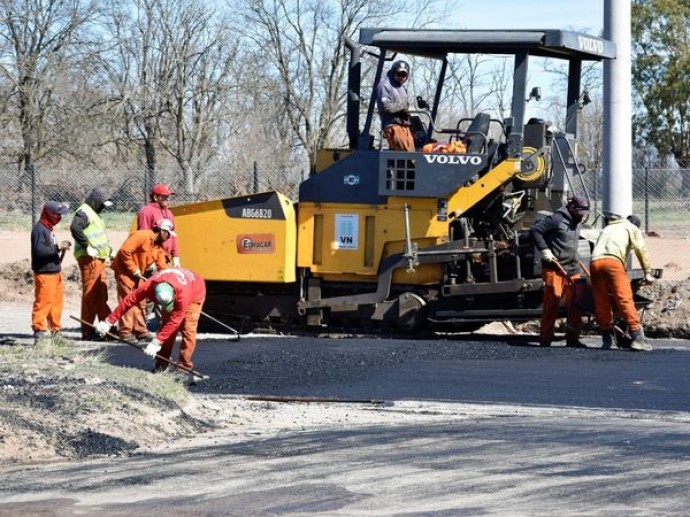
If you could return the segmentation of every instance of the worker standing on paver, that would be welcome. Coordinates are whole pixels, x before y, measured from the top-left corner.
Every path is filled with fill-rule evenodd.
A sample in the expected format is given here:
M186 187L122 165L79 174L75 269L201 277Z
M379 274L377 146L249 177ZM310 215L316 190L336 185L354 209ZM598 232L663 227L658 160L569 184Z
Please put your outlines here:
M113 261L112 265L117 285L118 300L121 301L141 283L146 280L145 276L167 267L166 255L163 246L166 241L175 235L170 220L162 219L155 223L152 230L139 230L132 233L125 241ZM132 307L121 316L118 332L120 339L134 344L138 341L150 339L146 324L145 315L146 308L144 302Z
M70 241L57 242L53 229L60 222L62 216L69 212L68 205L52 200L45 203L39 221L35 223L31 233L31 268L33 272L35 294L31 318L31 324L34 335L34 344L41 339L59 335L62 327L61 322L63 303L63 278L61 272L61 265L65 252L72 246Z
M163 184L155 184L149 195L150 202L141 208L137 215L137 230L152 229L157 221L161 219L166 219L171 222L174 230L174 216L172 212L169 208L169 197L175 193ZM165 242L163 246L170 261L173 267L180 267L179 249L178 245L177 236L173 235Z
M97 317L100 322L109 315L107 279L106 274L106 264L112 258L112 250L107 237L105 225L100 215L103 209L114 205L104 189L96 187L88 195L84 203L78 207L70 227L71 233L75 241L75 249L74 254L80 270L82 282L81 320L86 321L81 326L82 339L88 340L96 337L90 324L94 322Z
M405 61L399 60L394 62L386 76L382 78L376 88L376 101L381 120L382 131L389 144L389 149L393 150L414 151L415 147L413 134L410 128L410 120L408 94L405 84L407 82L410 71L409 64Z
M569 199L565 207L561 207L554 213L536 221L529 231L542 259L542 276L544 284L543 303L540 336L540 346L550 346L554 336L554 329L561 300L565 296L568 309L566 324L566 347L587 348L579 339L582 323L582 311L571 306L573 282L580 277L579 268L578 243L581 222L586 219L589 209L589 202L584 196L576 195Z
M633 214L624 219L616 213L605 212L606 225L599 236L593 251L590 265L591 269L592 289L597 323L602 331L603 348L612 348L615 343L613 324L613 306L617 307L626 323L632 340L631 349L641 351L648 351L652 348L645 338L639 315L635 306L630 280L627 273L627 259L633 249L644 272L644 281L650 285L654 280L651 271L651 264L648 251L640 228L640 219Z
M206 294L205 282L198 274L183 268L170 268L159 272L143 283L123 299L107 320L96 325L96 332L104 336L113 324L117 322L128 309L146 299L151 300L159 306L163 316L161 326L155 338L151 340L144 351L154 358L157 354L169 360L172 354L177 333L181 332L182 339L179 354L179 364L189 369L193 367L192 356L195 348L198 323ZM156 358L154 372L164 370L168 367L166 362Z

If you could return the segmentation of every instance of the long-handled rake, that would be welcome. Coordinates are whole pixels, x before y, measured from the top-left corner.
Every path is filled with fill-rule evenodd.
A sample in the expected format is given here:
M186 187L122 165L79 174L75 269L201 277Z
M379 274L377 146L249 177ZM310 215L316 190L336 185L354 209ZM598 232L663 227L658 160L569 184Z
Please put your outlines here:
M174 366L178 369L188 373L201 379L208 379L209 377L193 369L184 366L163 356L156 354L155 358L159 360ZM116 341L126 344L143 352L146 346L141 346L122 339L111 332L106 332L107 336ZM94 329L96 328L93 324L72 315L71 318L84 324Z

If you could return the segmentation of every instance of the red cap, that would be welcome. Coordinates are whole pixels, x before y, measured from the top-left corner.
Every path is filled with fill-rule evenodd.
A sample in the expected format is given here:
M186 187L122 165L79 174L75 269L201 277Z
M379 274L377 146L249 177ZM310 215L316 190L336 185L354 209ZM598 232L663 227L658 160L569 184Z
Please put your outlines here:
M174 192L169 189L166 185L162 184L156 184L152 189L151 194L154 195L160 195L169 196L174 194Z

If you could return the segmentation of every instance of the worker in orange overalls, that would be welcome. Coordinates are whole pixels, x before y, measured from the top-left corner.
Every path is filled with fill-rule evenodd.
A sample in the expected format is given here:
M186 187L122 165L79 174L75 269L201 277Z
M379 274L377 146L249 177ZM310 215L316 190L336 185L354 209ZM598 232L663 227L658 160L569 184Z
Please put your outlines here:
M114 205L104 189L98 187L91 190L84 203L77 208L75 215L70 226L70 230L75 242L74 254L80 270L82 282L81 320L85 322L81 326L82 339L87 340L93 339L95 335L91 325L97 317L100 322L111 312L107 303L108 297L106 266L112 257L112 249L107 238L105 224L100 215L103 210Z
M582 323L582 312L578 309L571 307L573 281L580 277L579 266L578 245L580 225L588 216L589 202L584 196L576 195L568 200L567 204L548 216L536 221L529 231L542 258L542 275L544 286L540 339L540 346L550 346L554 336L554 329L561 300L565 296L568 309L566 324L566 347L588 348L579 339Z
M57 242L53 229L60 221L63 215L68 212L68 205L52 200L45 203L40 218L33 227L31 234L31 267L34 279L35 295L31 318L31 324L34 335L34 344L41 339L59 335L61 328L61 320L63 305L63 278L61 272L61 265L64 254L71 246L71 241Z
M141 284L123 299L107 320L96 325L96 332L103 336L117 320L121 318L126 311L147 299L157 304L160 308L163 316L161 326L157 334L147 345L144 352L152 357L159 355L167 359L171 358L177 333L181 331L182 339L179 354L179 364L187 368L193 368L192 356L195 349L198 324L206 294L205 282L198 274L183 268L169 268L155 274L149 279ZM165 370L168 364L157 358L154 368L154 372Z
M634 303L632 290L627 272L627 259L633 249L644 272L644 282L650 284L654 281L651 271L651 265L648 252L640 228L640 220L636 215L631 215L624 219L619 215L609 212L604 212L606 225L597 239L591 259L591 276L596 320L602 331L603 348L612 348L615 344L613 325L613 309L612 300L626 322L632 340L631 349L641 351L648 351L653 348L645 339L641 321Z
M163 243L176 233L172 229L172 223L166 219L162 219L154 224L153 230L141 230L133 232L125 241L115 257L111 266L115 273L118 297L120 301L124 298L152 273L167 267L166 257ZM133 343L139 340L146 340L150 339L145 320L145 305L133 307L124 313L120 319L118 331L120 339Z

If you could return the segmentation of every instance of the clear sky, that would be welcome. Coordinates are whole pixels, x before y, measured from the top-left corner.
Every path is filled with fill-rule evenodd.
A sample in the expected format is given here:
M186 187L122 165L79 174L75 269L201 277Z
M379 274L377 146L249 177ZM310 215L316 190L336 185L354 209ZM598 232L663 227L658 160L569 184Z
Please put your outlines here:
M451 14L438 26L443 28L474 29L557 29L574 30L599 36L603 32L604 0L456 0L449 3ZM538 58L531 60L529 76L529 87L537 85L542 87L544 95L548 96L553 80L563 80L555 75L543 71L543 61ZM530 102L527 106L527 116L547 116L542 112L549 105L545 100L540 103Z
M456 28L481 29L564 29L577 30L597 35L603 30L603 12L604 0L478 0L471 1L463 0L452 2L451 15L446 19L458 24Z

